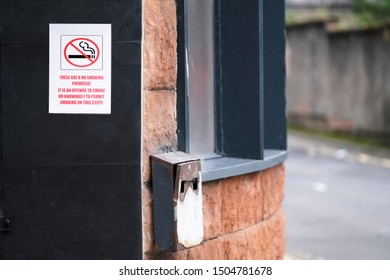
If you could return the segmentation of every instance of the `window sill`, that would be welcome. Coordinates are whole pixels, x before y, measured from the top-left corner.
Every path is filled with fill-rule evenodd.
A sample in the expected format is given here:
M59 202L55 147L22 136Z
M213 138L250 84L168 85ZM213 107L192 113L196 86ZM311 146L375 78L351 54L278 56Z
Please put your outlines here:
M204 182L221 179L229 177L241 175L259 171L267 169L277 165L285 161L287 157L288 152L284 150L269 150L265 149L264 152L264 160L257 160L234 158L223 157L215 158L203 159L201 163L202 169L202 181Z

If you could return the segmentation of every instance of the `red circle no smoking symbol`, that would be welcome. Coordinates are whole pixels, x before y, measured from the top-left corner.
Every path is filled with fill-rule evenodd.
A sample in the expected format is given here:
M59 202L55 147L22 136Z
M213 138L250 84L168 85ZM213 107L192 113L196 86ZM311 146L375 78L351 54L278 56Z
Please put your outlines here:
M100 51L98 45L93 41L87 38L77 38L68 42L65 46L64 51L64 55L67 62L72 65L76 67L87 67L93 65L98 59L100 55Z

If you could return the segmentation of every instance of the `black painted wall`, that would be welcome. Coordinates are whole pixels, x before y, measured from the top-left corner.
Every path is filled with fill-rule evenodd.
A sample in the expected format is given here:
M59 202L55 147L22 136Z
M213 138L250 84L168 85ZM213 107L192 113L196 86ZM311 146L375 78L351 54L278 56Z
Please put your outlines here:
M11 219L13 231L0 234L0 247L1 259L142 259L140 148L141 129L141 0L16 0L12 1L0 0L0 37L1 67L0 73L1 123L1 158L0 215ZM112 107L110 115L82 115L48 114L49 58L49 23L112 23Z

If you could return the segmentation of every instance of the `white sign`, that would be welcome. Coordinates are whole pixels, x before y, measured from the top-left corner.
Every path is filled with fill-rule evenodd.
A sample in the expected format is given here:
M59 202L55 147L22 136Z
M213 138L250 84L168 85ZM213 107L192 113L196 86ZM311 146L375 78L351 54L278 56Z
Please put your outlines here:
M49 24L49 113L78 114L111 114L111 24Z

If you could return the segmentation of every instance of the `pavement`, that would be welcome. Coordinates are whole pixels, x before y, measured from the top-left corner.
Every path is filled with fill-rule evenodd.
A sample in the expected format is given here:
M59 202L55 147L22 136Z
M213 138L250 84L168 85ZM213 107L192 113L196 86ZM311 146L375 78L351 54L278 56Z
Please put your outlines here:
M289 150L289 157L286 162L286 181L285 198L283 206L286 217L286 259L359 259L363 260L374 259L390 259L390 150L374 147L368 147L353 143L296 132L289 132L288 138Z

